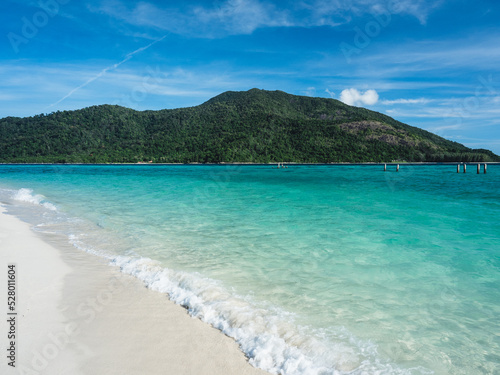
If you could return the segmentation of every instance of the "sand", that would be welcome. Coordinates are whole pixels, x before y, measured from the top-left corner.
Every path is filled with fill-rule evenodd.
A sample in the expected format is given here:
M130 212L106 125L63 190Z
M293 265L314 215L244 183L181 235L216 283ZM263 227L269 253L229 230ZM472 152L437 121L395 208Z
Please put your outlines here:
M119 272L117 268L108 266L104 260L76 249L57 236L43 235L33 232L28 224L9 214L0 205L0 299L1 303L0 346L2 357L0 361L0 374L16 374L93 374L129 374L264 375L268 373L251 366L234 341L216 329L188 315L186 310L170 301L165 295L149 290L137 279ZM10 331L7 312L7 265L16 264L16 310L15 369L7 364L12 361L6 357L11 341L6 337Z

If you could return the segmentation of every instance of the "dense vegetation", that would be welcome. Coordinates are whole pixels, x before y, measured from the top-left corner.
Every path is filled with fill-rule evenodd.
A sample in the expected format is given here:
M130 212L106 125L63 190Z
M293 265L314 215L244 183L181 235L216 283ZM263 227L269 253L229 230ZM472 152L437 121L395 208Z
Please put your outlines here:
M346 105L336 100L296 96L279 91L266 91L253 89L245 92L226 92L196 107L167 110L140 112L118 106L102 105L74 111L65 111L25 118L8 117L0 120L0 162L26 163L31 162L64 163L148 162L181 163L195 162L204 163L235 162L367 162L414 161L500 161L498 156L487 150L473 150L418 128L409 126L377 112Z

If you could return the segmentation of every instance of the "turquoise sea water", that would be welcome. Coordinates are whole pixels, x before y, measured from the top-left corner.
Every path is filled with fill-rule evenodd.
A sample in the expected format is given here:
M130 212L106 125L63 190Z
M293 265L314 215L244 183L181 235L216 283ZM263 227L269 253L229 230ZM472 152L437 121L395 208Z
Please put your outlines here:
M280 374L500 374L500 165L488 165L488 174L476 174L476 165L469 165L466 173L457 174L454 165L422 166L402 165L398 174L391 165L385 173L382 166L293 166L280 170L268 166L12 166L0 166L0 200L10 212L29 219L36 231L60 233L78 248L109 259L110 264L143 280L147 286L188 307L190 313L234 337L253 365Z

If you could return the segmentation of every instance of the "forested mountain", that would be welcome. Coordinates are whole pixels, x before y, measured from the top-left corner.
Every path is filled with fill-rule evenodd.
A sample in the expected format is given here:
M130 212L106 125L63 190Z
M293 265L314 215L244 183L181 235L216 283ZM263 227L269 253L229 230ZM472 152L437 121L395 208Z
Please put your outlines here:
M0 120L0 162L26 163L31 162L64 163L148 162L205 163L234 162L340 162L439 161L500 161L498 156L487 150L473 150L418 128L401 123L385 115L365 109L346 105L337 100L290 95L284 92L253 89L245 92L225 92L196 107L141 112L119 106L101 105L73 111L61 111L24 118L8 117Z

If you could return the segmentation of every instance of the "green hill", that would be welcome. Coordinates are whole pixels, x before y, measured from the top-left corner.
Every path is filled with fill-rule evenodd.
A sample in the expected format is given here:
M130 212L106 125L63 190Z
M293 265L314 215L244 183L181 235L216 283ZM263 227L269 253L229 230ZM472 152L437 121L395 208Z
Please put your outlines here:
M167 110L141 112L118 106L104 105L25 118L8 117L0 120L0 162L25 163L29 162L70 163L142 162L143 161L188 163L250 162L265 163L282 161L291 162L389 162L394 160L419 161L500 161L500 157L487 150L474 150L421 129L404 124L382 114L362 108L349 106L333 99L296 96L279 91L266 91L253 89L245 92L225 92L196 107Z

